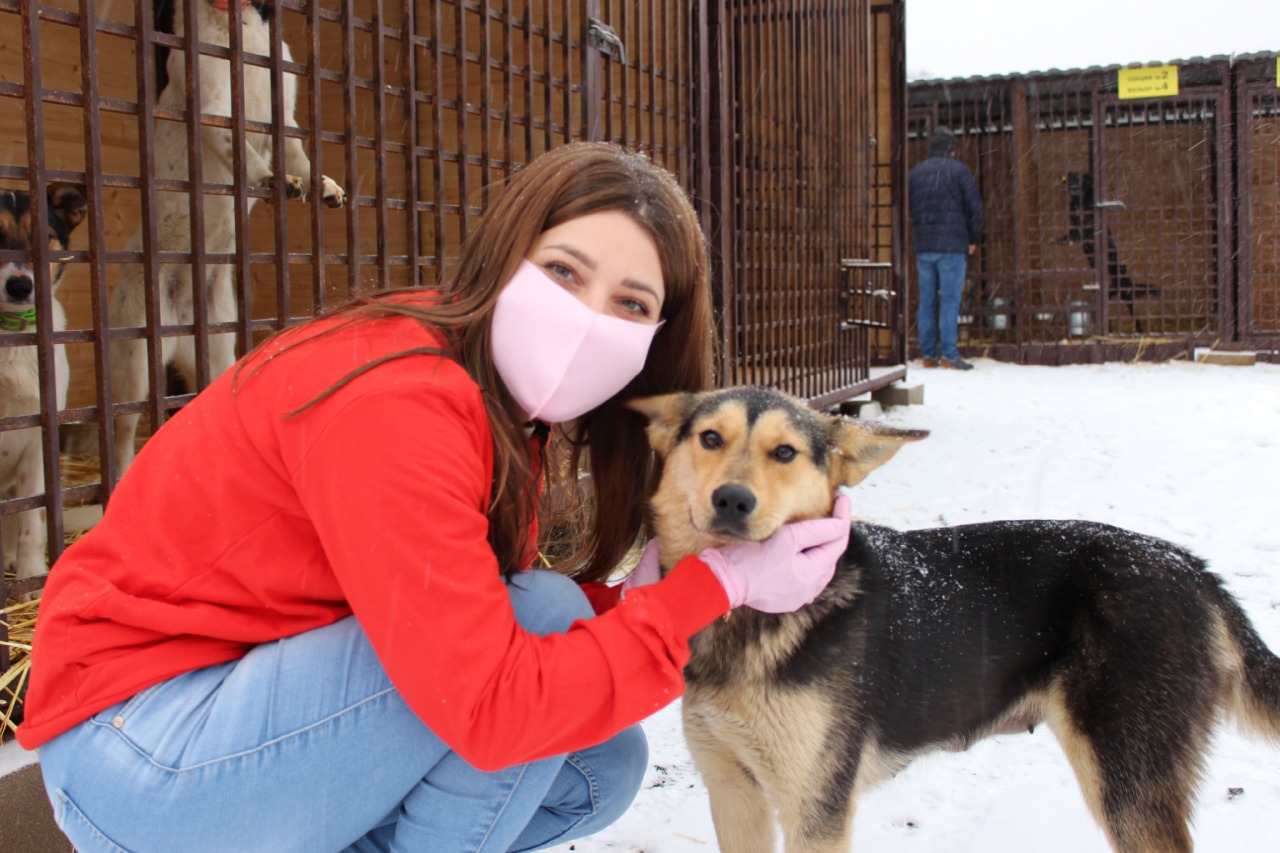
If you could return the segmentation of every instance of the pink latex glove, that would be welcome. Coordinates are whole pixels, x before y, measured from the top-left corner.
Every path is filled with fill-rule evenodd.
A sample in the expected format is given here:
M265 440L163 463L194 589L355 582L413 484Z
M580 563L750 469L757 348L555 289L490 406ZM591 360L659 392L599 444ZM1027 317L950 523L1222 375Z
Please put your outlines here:
M625 599L626 594L633 589L658 582L661 578L661 570L656 539L649 539L637 564L622 582L622 591L619 599Z
M770 537L760 542L735 543L702 551L699 555L721 582L732 607L744 605L766 613L789 613L813 601L831 580L838 560L844 552L850 535L851 501L842 494L837 497L830 517L785 524Z

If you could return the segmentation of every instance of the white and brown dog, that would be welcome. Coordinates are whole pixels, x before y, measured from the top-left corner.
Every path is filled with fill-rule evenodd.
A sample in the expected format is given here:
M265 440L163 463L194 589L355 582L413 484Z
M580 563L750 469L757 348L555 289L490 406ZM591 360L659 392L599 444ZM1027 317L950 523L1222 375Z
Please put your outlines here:
M273 136L249 131L243 140L235 139L229 128L201 126L203 182L226 185L235 182L234 145L243 144L249 186L272 188L277 180L272 167ZM228 8L226 0L206 0L197 5L199 41L229 47L232 14L240 14L243 50L247 53L270 56L272 47L268 7L244 0ZM113 340L110 350L111 378L115 400L122 402L146 399L150 384L144 339ZM191 265L163 264L160 273L160 324L183 325L195 321ZM139 327L146 323L144 270L140 264L125 264L109 301L109 317L112 328ZM156 215L160 251L186 252L191 250L190 197L186 192L159 192ZM200 108L203 114L228 117L232 114L233 90L228 60L203 55L199 57ZM235 199L228 195L204 195L204 251L214 254L234 252L236 244ZM155 129L156 177L163 179L188 179L186 122L159 121ZM237 319L232 266L224 263L206 266L207 319L212 325ZM272 121L271 71L267 67L244 65L244 119L264 123ZM286 196L304 200L311 186L312 166L299 137L284 138ZM191 390L197 389L195 340L191 337L165 337L162 344L163 363L176 369ZM168 81L157 101L163 106L185 110L188 102L184 52L172 49L167 60ZM126 470L134 456L138 413L118 416L114 448L118 474ZM209 338L210 373L216 377L235 361L235 335L221 332ZM295 127L296 76L285 73L281 106L286 126ZM345 190L327 176L321 176L323 202L331 208L346 204ZM184 3L174 2L172 32L185 33ZM141 230L127 244L128 251L142 250ZM282 61L293 61L287 44L282 42ZM246 204L251 208L257 199L249 197Z
M36 325L36 279L30 261L0 260L0 334L19 333L32 336L32 345L0 347L0 417L37 414L41 409L38 357L34 341ZM36 240L43 239L54 249L68 249L71 232L86 217L87 205L84 185L59 183L47 186L47 223L43 229L34 224L30 193L0 189L0 249L30 252ZM0 497L36 496L46 491L40 426L0 432ZM3 517L3 559L19 581L46 572L47 528L42 508ZM54 347L54 364L57 409L65 408L69 378L68 360L63 346ZM54 262L49 275L54 289L50 329L60 332L66 328L65 312L55 293L64 271L64 263Z

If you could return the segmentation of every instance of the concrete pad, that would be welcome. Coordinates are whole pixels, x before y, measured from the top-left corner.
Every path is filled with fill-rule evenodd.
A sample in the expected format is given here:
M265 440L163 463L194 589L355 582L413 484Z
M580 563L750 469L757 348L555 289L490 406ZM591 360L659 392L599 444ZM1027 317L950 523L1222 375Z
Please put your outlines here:
M886 407L891 406L922 405L924 401L924 383L909 384L896 382L890 385L872 392L872 396L875 401Z
M74 853L71 845L56 826L51 807L45 792L38 763L31 763L0 777L0 851L16 853Z
M846 416L869 420L878 419L883 413L883 409L879 401L868 399L855 399L840 404L839 413Z
M1234 352L1230 351L1206 350L1196 349L1195 354L1195 359L1197 363L1237 366L1253 366L1257 360L1256 353L1252 352L1238 351Z

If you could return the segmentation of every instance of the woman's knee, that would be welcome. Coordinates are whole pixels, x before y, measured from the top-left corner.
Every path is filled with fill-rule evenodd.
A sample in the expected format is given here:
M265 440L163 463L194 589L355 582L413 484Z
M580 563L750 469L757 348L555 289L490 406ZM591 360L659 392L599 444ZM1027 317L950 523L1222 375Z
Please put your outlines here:
M579 761L590 764L589 768L580 767L583 773L591 778L594 812L591 821L595 829L610 825L621 817L631 805L639 791L648 768L649 758L647 739L641 727L637 725L624 730L595 749L569 756L569 762Z
M612 785L623 802L619 814L628 807L640 788L649 765L649 750L646 736L640 725L636 725L622 731L612 739L611 764Z
M518 574L508 582L509 593L517 621L528 632L542 635L565 632L574 621L590 618L595 615L590 603L576 582L563 574L542 570L530 570Z

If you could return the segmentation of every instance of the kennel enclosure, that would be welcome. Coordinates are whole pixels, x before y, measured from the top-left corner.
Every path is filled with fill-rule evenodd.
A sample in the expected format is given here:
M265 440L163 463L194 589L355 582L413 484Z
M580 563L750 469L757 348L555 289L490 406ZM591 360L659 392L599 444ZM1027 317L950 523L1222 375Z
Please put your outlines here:
M1277 142L1277 57L1269 54L1177 61L1160 67L1175 69L1176 87L1157 96L1126 97L1119 80L1125 72L1150 67L1128 66L956 80L918 81L909 85L907 145L911 165L924 158L930 129L946 125L958 135L957 157L974 168L988 212L985 239L972 265L960 315L964 353L1043 363L1145 357L1166 358L1194 347L1275 350L1278 342L1275 219L1280 146Z
M827 408L905 375L898 236L905 94L902 2L743 0L545 0L478 2L459 0L281 0L271 6L273 49L265 55L244 51L242 27L233 15L227 45L203 41L193 24L171 33L172 2L182 3L187 23L202 0L0 2L0 187L33 192L40 217L46 189L56 181L85 184L89 214L64 253L43 245L3 258L33 264L40 299L49 300L49 261L67 262L58 297L69 315L66 331L54 331L43 308L34 330L0 333L0 347L35 347L41 366L42 410L0 418L0 430L40 428L47 491L0 496L0 516L45 509L52 561L81 524L79 514L107 504L118 475L111 457L115 415L140 412L153 430L213 378L205 365L192 389L166 371L160 351L165 337L191 336L204 359L211 334L235 335L237 353L362 291L433 283L447 271L467 233L513 172L543 151L576 139L607 140L639 149L674 173L693 199L710 248L720 335L722 382L767 382ZM242 152L233 151L234 181L212 182L202 164L201 134L212 130L300 139L316 172L331 176L347 191L347 207L331 211L315 201L287 201L280 189L248 186ZM198 281L219 265L229 266L238 297L235 321L210 325L203 288L196 288L196 318L187 325L162 325L155 307L162 265L190 265ZM235 251L216 255L203 247L201 205L193 203L191 250L159 252L154 210L160 193L235 201ZM188 87L186 109L157 105L173 61L194 81L200 63L223 63L233 88L230 114L210 115L197 85ZM151 294L145 326L114 329L106 316L107 297L125 264L141 264ZM122 400L111 388L108 340L144 341L152 390L146 400ZM156 179L158 123L183 122L190 180ZM267 123L246 118L244 80L265 71L276 107ZM54 347L65 347L72 366L67 407L59 411L52 392ZM286 74L297 82L296 128L278 110ZM4 578L4 598L38 590L44 580ZM0 645L0 672L10 664L10 647ZM278 145L273 169L285 173ZM126 246L137 231L141 249ZM300 176L314 191L319 178Z

